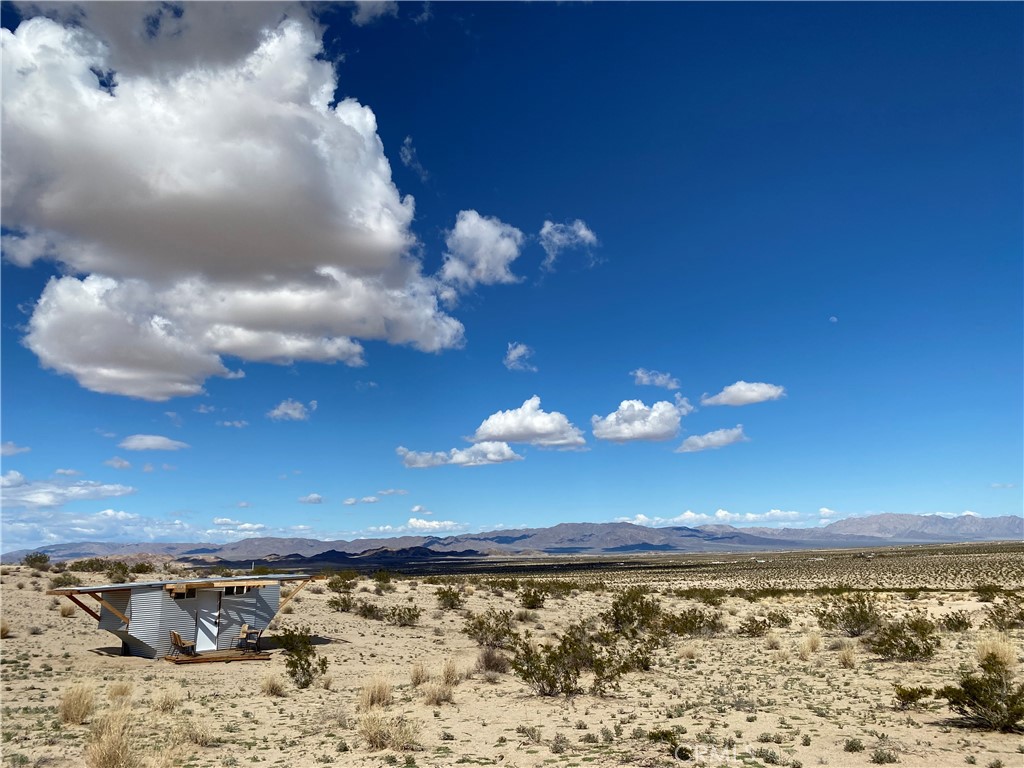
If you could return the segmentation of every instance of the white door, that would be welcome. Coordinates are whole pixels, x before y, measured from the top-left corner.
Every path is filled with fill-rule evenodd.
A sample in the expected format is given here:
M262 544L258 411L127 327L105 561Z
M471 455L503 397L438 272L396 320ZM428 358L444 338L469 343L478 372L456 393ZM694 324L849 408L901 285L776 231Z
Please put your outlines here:
M199 590L197 594L197 631L196 648L197 652L216 650L218 629L220 601L220 592L213 590Z

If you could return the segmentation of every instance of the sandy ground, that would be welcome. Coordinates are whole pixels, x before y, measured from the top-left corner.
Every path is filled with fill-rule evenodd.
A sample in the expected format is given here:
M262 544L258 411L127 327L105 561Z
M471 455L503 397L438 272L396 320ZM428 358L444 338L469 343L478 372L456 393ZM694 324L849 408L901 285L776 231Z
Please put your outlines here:
M821 599L810 595L769 597L753 602L731 596L720 606L728 631L710 638L674 638L656 652L651 671L630 673L605 697L541 698L512 673L486 676L474 669L480 648L462 632L467 611L520 608L518 592L460 576L466 595L463 609L440 611L433 583L396 579L396 591L375 595L373 581L361 578L352 596L383 606L414 605L423 609L419 625L405 628L329 609L330 590L302 591L278 624L308 627L329 665L326 679L300 691L287 678L281 650L264 662L186 665L119 656L117 641L80 610L62 618L58 601L45 594L50 574L6 566L0 579L1 612L11 631L2 642L2 749L4 765L83 766L92 726L107 712L127 704L132 714L134 754L146 766L458 765L559 766L665 765L752 766L770 764L868 766L877 747L894 752L903 766L1024 766L1024 736L966 729L953 724L944 702L926 699L921 707L901 712L893 704L893 683L937 687L954 682L958 666L973 663L985 607L968 588L984 581L1019 590L1024 579L1024 554L1016 550L867 559L826 552L706 562L699 570L667 567L647 574L624 570L566 576L606 582L604 591L577 590L562 598L549 597L528 621L516 624L540 638L552 636L568 623L605 611L620 588L637 583L653 586L665 610L707 606L665 591L685 586L811 586L823 583L932 588L911 600L897 591L879 594L890 617L923 607L934 619L952 610L970 611L976 627L967 633L944 632L937 656L926 663L888 662L857 645L852 669L839 666L836 633L822 632L821 647L801 658L801 643L818 626L813 611ZM382 711L388 719L403 716L417 729L415 750L370 750L359 732L361 686L376 676L391 680L395 700ZM436 676L450 660L463 675L449 704L428 705L409 679L413 664L420 661ZM81 682L95 690L96 711L81 725L63 725L57 709L67 689ZM759 639L736 635L741 619L773 609L786 611L793 623ZM646 739L647 730L675 728L697 760L675 761L666 745ZM283 680L285 696L266 695L261 688L269 676ZM1024 630L1010 633L1019 658L1024 661ZM861 739L864 751L844 752L848 739ZM80 574L87 583L102 583L102 575Z

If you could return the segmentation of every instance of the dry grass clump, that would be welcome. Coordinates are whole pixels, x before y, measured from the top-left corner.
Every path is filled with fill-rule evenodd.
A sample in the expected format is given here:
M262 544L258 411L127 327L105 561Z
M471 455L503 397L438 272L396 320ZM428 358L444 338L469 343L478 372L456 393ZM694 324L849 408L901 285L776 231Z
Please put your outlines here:
M376 676L365 683L360 691L359 708L363 711L368 711L376 707L387 707L393 702L393 690L391 681L384 677Z
M88 743L84 752L85 761L87 768L139 768L142 764L133 733L133 722L134 714L128 708L119 708L110 712L95 723Z
M403 716L389 717L376 710L367 713L361 718L358 730L360 736L366 744L368 749L373 750L388 748L398 751L406 751L418 748L419 728L417 724Z
M999 635L985 638L977 643L976 653L979 664L987 659L995 659L999 665L1009 670L1015 669L1018 663L1017 652L1010 638L1004 635Z
M767 649L772 650L779 650L781 647L781 641L779 637L774 633L769 633L766 639L766 645Z
M453 689L451 685L443 682L432 682L423 686L422 690L425 703L432 706L438 706L444 703L449 703L453 702Z
M414 688L418 687L429 680L430 675L425 663L417 661L412 666L410 672L410 679L411 683Z
M124 706L129 702L134 689L134 684L128 681L120 681L112 684L107 691L108 700L115 706Z
M799 658L806 662L811 656L811 655L819 650L821 646L821 635L816 631L811 631L803 638L798 651Z
M70 618L76 616L76 610L73 604L67 603L62 603L59 608L59 615L63 618Z
M280 675L274 674L268 674L263 677L261 681L261 690L264 695L275 697L282 697L286 696L286 684L284 680Z
M64 693L59 706L59 713L62 722L69 724L82 724L91 715L95 708L95 699L93 687L80 684L71 687Z
M162 713L168 714L174 712L181 703L180 697L172 691L162 691L155 696L153 703L153 708Z
M219 743L219 739L215 736L204 726L190 719L186 719L179 723L174 731L174 738L177 743L190 743L202 747L206 747L213 746Z
M482 648L479 653L476 666L479 671L483 672L506 673L510 670L511 664L510 659L497 649L493 648Z
M443 683L453 687L459 684L463 680L463 675L458 668L452 659L448 659L444 663L441 674L441 679Z
M684 659L691 660L696 660L699 656L699 651L695 645L691 644L686 644L680 650L680 654Z
M856 663L856 657L855 648L852 643L845 643L839 648L838 657L838 661L841 667L848 669L854 668Z
M6 639L10 634L10 625L6 618L2 618L0 621L0 639Z

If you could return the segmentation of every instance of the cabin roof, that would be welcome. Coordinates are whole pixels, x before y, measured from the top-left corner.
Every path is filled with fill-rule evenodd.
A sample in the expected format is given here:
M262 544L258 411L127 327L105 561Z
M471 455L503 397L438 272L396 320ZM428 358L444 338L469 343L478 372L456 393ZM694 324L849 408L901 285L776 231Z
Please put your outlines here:
M172 592L190 588L214 589L219 587L236 586L265 586L290 581L303 581L318 578L307 574L267 574L259 575L224 577L207 577L162 581L120 583L95 586L79 586L63 587L47 590L46 594L53 595L87 594L101 592L123 591L144 588L162 588Z

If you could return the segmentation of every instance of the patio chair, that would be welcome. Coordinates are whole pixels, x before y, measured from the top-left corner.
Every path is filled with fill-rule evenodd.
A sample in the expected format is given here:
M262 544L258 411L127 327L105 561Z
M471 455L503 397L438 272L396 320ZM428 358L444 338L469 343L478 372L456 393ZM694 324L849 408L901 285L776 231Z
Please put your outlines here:
M244 651L251 651L260 652L260 637L263 631L251 628L248 624L243 624L239 633L238 646Z
M196 642L184 640L177 631L171 630L170 635L172 643L172 656L177 656L183 653L186 655L196 655Z

